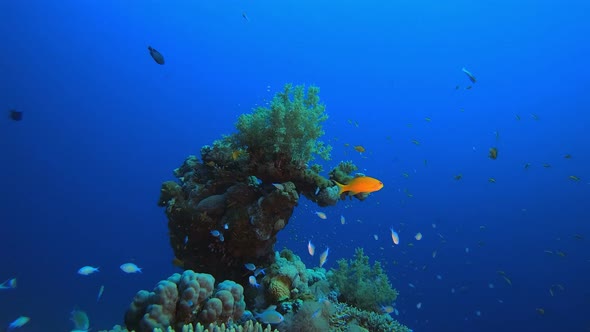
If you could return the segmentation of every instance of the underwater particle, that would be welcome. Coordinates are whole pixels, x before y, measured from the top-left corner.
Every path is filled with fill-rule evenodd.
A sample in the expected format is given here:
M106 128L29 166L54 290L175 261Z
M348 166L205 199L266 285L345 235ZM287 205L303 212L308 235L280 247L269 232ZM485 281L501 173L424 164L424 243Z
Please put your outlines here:
M245 14L247 13L243 11L242 14L242 18L247 22L249 22L249 18L247 14Z
M469 79L472 83L476 83L477 80L473 74L464 67L462 68L462 72L466 74Z
M480 317L482 314L480 310L476 310L475 313L476 316Z
M495 147L491 147L489 150L489 158L496 161L498 153L498 149Z
M0 284L0 290L3 289L15 289L17 286L17 280L16 278L12 278Z
M414 139L415 140L410 141L415 145L417 145L417 146L421 144L419 141Z
M538 119L539 121L539 119L538 115L537 115L533 113L530 114L533 119L537 121Z
M375 234L373 236L375 240L378 240L378 236L379 235Z
M165 61L163 55L155 49L150 46L148 46L148 49L151 56L157 64L164 65Z
M517 121L521 120L521 118L517 113L515 116L516 120L519 120Z
M329 248L327 248L320 256L320 262L319 266L321 267L326 263L328 256L329 252Z
M545 315L545 309L543 308L535 308L535 310L538 314L542 316Z
M315 244L314 246L310 240L309 239L308 244L307 249L308 247L308 253L312 256L314 256L315 252Z
M427 122L431 122L431 118L429 117L425 117L425 119Z
M25 316L21 316L19 317L11 323L9 325L7 329L8 330L14 329L15 328L19 328L23 326L29 322L30 320L30 318Z
M496 179L494 178L490 178L489 177L488 182L492 183L496 183Z
M494 287L495 287L493 283L489 283L488 286L489 289L494 289Z
M433 259L436 258L437 254L437 250L434 250L432 253L432 257Z
M391 233L391 237L394 244L397 245L399 244L399 237L398 233L394 231L393 227L390 228Z
M132 263L125 263L121 265L120 268L123 272L130 274L131 273L142 273L142 268L139 268L136 264Z
M420 241L422 238L423 237L421 233L419 232L415 235L415 239L418 241Z
M85 266L81 268L80 268L77 273L81 275L83 275L87 276L96 272L100 272L99 269L91 266Z
M314 213L321 219L325 220L327 219L327 215L323 212L317 211Z
M436 275L436 277L438 280L442 280L442 276L440 275Z
M78 310L73 310L70 314L70 319L74 324L74 331L88 331L89 329L89 320L88 316L84 311Z
M463 175L460 173L456 175L455 174L454 178L457 182L458 181L462 179Z
M210 234L214 237L218 237L222 234L217 230L213 230L209 232L211 233Z
M408 286L411 288L415 288L415 285L412 283L408 283Z
M580 181L580 178L574 175L570 175L568 178L573 181L577 182Z
M9 118L14 121L21 121L23 118L23 112L12 109L12 110L7 111L9 112Z
M470 251L470 250L467 246L465 249L465 253L469 253Z
M256 270L256 266L254 264L250 263L246 263L245 265L244 263L244 266L247 270L252 271Z
M418 303L417 303L416 307L417 309L421 309L422 305L422 303L420 302Z
M345 223L345 217L342 215L341 214L340 220L342 225L346 224Z

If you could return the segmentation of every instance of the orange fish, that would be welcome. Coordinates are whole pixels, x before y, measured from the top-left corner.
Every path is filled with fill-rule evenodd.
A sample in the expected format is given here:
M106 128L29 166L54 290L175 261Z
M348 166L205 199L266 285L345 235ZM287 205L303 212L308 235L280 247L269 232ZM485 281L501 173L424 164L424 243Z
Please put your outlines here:
M348 191L350 195L355 195L359 193L371 193L380 190L384 186L382 182L374 178L366 176L361 176L353 178L348 184L341 184L335 181L339 188L339 195Z

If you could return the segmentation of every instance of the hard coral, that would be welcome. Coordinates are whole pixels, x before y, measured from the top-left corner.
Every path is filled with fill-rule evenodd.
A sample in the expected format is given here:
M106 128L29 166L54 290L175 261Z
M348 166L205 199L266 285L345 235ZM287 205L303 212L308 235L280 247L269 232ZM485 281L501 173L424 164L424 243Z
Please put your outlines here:
M245 310L245 305L243 293L243 287L231 281L225 281L219 284L214 295L214 277L208 274L199 274L187 269L182 275L174 274L166 280L160 281L153 292L139 291L125 316L125 324L130 330L143 331L151 331L158 328L163 329L170 327L182 328L183 325L199 322L208 323L225 323L240 320Z
M273 303L277 303L289 299L291 291L291 280L286 276L276 276L271 279L268 286L268 290L269 300Z
M256 158L273 158L280 154L286 162L304 164L312 159L314 153L327 160L330 156L331 147L318 140L324 133L321 125L327 118L324 105L319 103L319 88L311 86L307 89L307 95L305 95L304 86L297 86L293 88L292 84L287 84L281 93L277 93L271 103L270 108L260 107L256 108L253 113L241 115L236 125L239 132L235 138L239 145L247 148L250 155Z

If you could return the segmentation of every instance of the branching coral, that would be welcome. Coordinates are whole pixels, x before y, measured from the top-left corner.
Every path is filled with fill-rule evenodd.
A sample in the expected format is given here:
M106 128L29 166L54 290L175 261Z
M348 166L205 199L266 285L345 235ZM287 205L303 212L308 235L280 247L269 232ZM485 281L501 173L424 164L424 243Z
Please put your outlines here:
M379 312L379 308L378 304L394 302L397 297L398 293L391 285L387 276L382 269L380 264L377 260L371 268L368 256L364 255L363 248L357 248L355 252L354 259L349 262L344 259L338 260L338 268L331 270L328 274L328 279L340 293L339 300L363 310Z
M253 113L241 115L236 125L239 133L234 137L239 146L246 147L250 154L258 158L275 158L278 154L287 161L297 164L305 164L313 158L314 153L327 160L330 158L331 147L318 140L324 133L321 125L327 118L324 105L319 102L319 88L311 85L307 90L307 96L302 85L294 87L288 83L284 88L282 93L278 93L273 99L269 108L261 107L256 108Z

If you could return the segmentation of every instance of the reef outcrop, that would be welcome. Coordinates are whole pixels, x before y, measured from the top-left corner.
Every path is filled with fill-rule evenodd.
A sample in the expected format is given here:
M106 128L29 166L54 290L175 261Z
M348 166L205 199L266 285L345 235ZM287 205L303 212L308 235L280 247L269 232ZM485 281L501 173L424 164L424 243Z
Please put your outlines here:
M276 234L286 227L301 194L320 206L335 205L340 198L339 187L331 180L346 183L352 178L349 173L357 169L351 162L342 162L330 173L330 178L320 176L321 166L308 164L316 155L329 160L331 147L318 140L324 133L321 125L327 118L324 105L319 102L318 87L309 87L306 94L304 87L287 85L284 90L275 96L269 108L258 107L251 113L240 116L236 125L237 132L214 142L212 146L201 147L201 159L190 155L174 173L178 181L168 181L162 184L159 205L166 208L171 245L177 261L184 268L210 273L217 278L234 280L244 285L248 282L244 274L244 264L251 263L257 266L267 266L273 263ZM357 194L357 199L364 199L365 195Z

